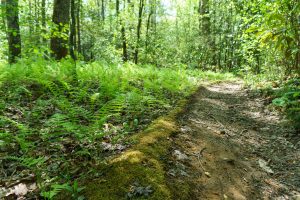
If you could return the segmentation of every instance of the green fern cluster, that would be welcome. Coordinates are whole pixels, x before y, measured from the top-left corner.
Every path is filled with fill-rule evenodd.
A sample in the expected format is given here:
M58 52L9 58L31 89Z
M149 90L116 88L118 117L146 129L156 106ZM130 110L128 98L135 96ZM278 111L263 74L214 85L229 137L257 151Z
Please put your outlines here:
M280 89L275 92L272 94L278 98L273 99L272 103L279 108L280 108L286 113L288 118L293 122L297 130L300 130L300 79L298 78L293 78L284 83L283 85Z
M22 60L16 64L11 66L0 64L0 152L13 159L6 159L7 166L25 166L38 176L41 186L45 180L59 181L69 177L68 179L90 170L91 164L99 161L104 155L99 145L103 138L112 142L122 142L122 138L144 126L154 118L167 111L175 105L178 100L190 94L198 83L199 77L203 78L208 77L202 72L177 67L171 68L157 68L153 66L137 66L131 63L121 64L110 64L98 62L84 64L66 60L59 62L48 61L41 59L34 60Z

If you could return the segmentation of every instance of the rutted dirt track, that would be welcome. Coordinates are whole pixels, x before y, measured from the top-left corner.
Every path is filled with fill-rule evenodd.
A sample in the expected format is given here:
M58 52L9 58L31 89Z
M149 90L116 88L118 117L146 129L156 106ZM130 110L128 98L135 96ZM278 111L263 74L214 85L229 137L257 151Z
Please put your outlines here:
M278 113L269 111L266 107L264 99L244 89L241 83L222 83L200 88L192 98L186 113L177 120L180 125L180 132L170 139L173 143L167 169L169 186L172 190L175 199L182 199L183 188L180 188L180 183L187 182L192 190L188 192L188 199L235 199L239 200L246 199L300 199L300 146L299 139L290 140L290 135L295 132Z

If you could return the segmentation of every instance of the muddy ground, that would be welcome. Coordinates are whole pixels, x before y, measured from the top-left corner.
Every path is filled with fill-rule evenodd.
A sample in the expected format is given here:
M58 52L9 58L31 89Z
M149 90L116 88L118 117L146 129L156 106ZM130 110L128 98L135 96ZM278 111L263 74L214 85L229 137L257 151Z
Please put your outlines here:
M266 99L244 88L242 83L222 83L200 88L191 99L186 112L177 119L181 130L171 138L173 144L170 150L170 157L166 162L168 184L173 194L173 199L181 199L183 190L180 183L189 183L190 189L188 199L234 199L238 200L249 199L300 199L300 146L299 135L280 114L267 105Z

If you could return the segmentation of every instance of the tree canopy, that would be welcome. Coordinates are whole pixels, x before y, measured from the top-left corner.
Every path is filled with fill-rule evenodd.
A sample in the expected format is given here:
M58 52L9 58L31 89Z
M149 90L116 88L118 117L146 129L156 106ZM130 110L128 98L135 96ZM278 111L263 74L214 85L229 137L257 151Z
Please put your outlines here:
M145 64L153 64L159 66L170 66L175 64L182 64L192 68L216 70L226 70L238 72L251 72L258 73L266 71L275 73L282 72L288 74L299 73L299 17L300 9L298 0L253 1L235 0L144 0L90 0L59 1L37 0L21 1L2 0L2 18L3 24L1 28L2 46L0 55L2 59L18 57L22 48L22 57L30 57L34 55L44 56L55 55L58 60L67 55L84 61L103 60L108 62L129 61ZM57 56L58 46L60 46L61 55ZM22 43L20 42L19 35L21 35ZM7 15L9 20L4 20ZM9 60L14 63L14 58ZM5 36L9 42L5 42Z

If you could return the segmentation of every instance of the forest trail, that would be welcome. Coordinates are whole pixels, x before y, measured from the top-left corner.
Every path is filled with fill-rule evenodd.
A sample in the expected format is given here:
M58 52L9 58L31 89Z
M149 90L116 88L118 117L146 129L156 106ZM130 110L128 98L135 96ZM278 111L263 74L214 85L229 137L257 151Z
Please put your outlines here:
M191 99L186 112L177 119L180 126L180 131L170 139L173 145L170 151L170 158L167 162L168 178L169 187L172 191L174 199L182 199L183 189L180 184L188 182L190 189L187 199L234 199L238 200L249 199L299 199L300 185L299 174L300 144L294 143L286 137L293 131L289 126L284 126L285 122L276 111L271 112L267 109L265 100L257 95L243 88L243 83L222 83L200 88Z

